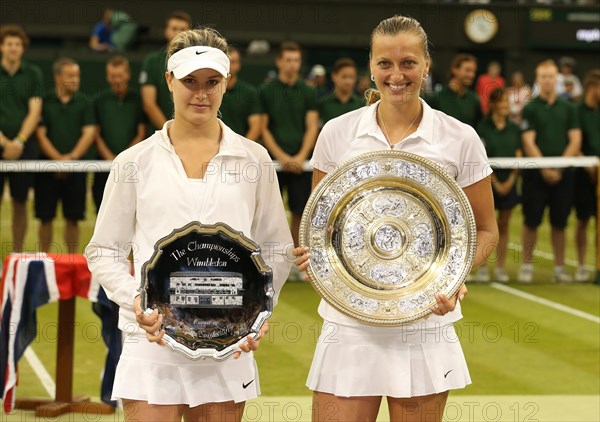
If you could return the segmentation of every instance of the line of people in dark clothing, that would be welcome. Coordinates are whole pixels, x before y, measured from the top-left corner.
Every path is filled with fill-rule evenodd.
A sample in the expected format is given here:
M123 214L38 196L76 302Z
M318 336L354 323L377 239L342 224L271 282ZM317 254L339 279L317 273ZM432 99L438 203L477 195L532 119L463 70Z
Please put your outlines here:
M165 82L165 48L145 57L139 77L140 93L130 89L131 71L127 58L121 55L111 56L106 63L106 79L110 88L93 103L79 93L80 69L74 59L60 58L53 65L54 91L43 95L41 71L22 59L29 38L19 26L0 27L1 64L0 75L0 153L2 159L82 160L91 159L112 160L119 153L162 127L173 113L171 95ZM497 63L491 63L486 74L481 75L473 92L477 65L476 57L458 53L451 64L449 82L437 91L422 94L430 105L476 128L490 157L520 157L600 155L600 69L591 70L585 77L578 105L564 98L565 75L552 60L541 62L536 70L536 88L532 91L518 74L513 78L513 86L506 88ZM242 56L237 48L230 48L231 74L220 111L222 121L238 133L250 139L262 142L282 168L278 174L280 188L286 191L294 240L297 245L301 215L311 190L311 173L303 168L313 149L320 128L331 119L364 106L364 100L356 91L358 76L357 66L351 58L338 58L331 71L332 91L318 97L315 78L305 80L301 77L302 51L298 43L287 41L282 43L275 59L277 74L257 88L238 78ZM518 170L514 169L497 170L492 177L500 234L493 277L499 282L508 282L510 277L505 268L508 243L508 226L512 209L522 201L524 218L522 263L517 279L522 282L532 282L537 229L542 221L544 211L549 205L555 261L554 280L565 283L574 279L564 267L565 228L573 203L576 209L578 221L576 242L579 264L574 277L577 281L589 280L590 272L585 265L587 245L586 232L589 220L596 216L596 199L597 168ZM87 177L85 173L0 173L0 198L7 177L9 181L13 210L12 229L13 251L23 251L27 222L26 203L30 187L34 187L36 218L40 219L39 248L47 252L53 243L53 222L60 201L65 221L65 252L81 253L79 223L85 216ZM166 18L164 35L167 42L180 32L192 27L192 19L186 12L174 12ZM99 207L108 173L95 173L92 189L95 205ZM475 275L474 280L489 281L490 275L484 266ZM317 76L325 76L319 67ZM39 158L34 144L39 145Z

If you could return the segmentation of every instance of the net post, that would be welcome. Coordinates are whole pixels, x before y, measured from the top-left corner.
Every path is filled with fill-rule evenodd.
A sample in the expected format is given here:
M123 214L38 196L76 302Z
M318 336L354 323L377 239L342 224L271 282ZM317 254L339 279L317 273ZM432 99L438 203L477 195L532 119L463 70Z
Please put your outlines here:
M595 284L600 285L600 223L600 183L598 183L598 178L600 171L600 157L598 157L598 163L596 167L596 279Z

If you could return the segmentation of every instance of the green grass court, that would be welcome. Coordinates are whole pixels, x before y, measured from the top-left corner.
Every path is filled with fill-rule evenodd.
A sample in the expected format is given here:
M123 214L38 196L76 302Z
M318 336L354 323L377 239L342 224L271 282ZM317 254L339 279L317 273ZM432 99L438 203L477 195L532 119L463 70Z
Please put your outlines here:
M551 283L552 261L548 259L551 249L549 241L549 227L543 225L539 238L539 253L535 262L536 284L524 286L512 283L507 286L471 284L463 306L464 319L456 326L470 367L473 384L465 389L452 392L446 410L446 421L600 421L600 287L593 284L556 285ZM319 299L310 285L291 281L285 286L271 322L271 330L256 355L261 374L262 398L247 404L245 421L310 421L310 391L304 386L321 323L316 311ZM98 397L105 352L99 329L99 321L93 313L89 302L77 299L76 355L74 377L74 393ZM38 336L31 348L44 369L52 379L55 369L57 303L41 307L38 312ZM19 364L20 381L16 397L50 397L45 386L24 357ZM520 261L518 251L521 219L518 208L511 222L511 240L515 245L506 261L510 275L515 277ZM122 421L122 414L99 417L95 415L70 414L56 420L67 421ZM9 203L4 201L0 221L0 239L5 246L10 240ZM0 415L0 421L39 421L32 412L15 412L10 415ZM82 246L89 240L93 227L93 209L90 204L88 218L82 225ZM568 229L567 264L575 259L573 240L574 217ZM37 222L32 221L26 243L32 250L36 244ZM55 241L62 241L62 224L60 219L55 222ZM587 264L595 267L595 251L593 247L588 253ZM590 229L590 245L594 244L594 225ZM380 421L389 420L384 405Z

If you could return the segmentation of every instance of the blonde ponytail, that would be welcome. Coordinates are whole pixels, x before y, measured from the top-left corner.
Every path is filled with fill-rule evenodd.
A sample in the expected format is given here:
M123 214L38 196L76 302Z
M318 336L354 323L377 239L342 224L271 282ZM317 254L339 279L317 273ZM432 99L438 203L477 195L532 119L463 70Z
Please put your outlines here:
M365 91L364 96L366 101L366 105L370 105L373 104L381 99L381 95L380 91L375 88L370 88Z

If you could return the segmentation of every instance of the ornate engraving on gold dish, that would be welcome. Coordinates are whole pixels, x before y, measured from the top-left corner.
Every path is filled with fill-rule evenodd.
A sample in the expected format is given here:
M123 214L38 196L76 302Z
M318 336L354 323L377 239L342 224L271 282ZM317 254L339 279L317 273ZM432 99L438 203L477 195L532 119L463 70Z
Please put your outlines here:
M440 292L450 297L456 293L469 273L474 256L476 239L476 229L471 207L463 191L449 174L439 165L414 154L396 151L383 151L364 154L348 161L327 175L314 190L304 211L300 231L301 245L309 247L311 255L309 271L314 287L325 300L340 311L365 323L382 326L402 325L428 315L435 302L434 294Z

